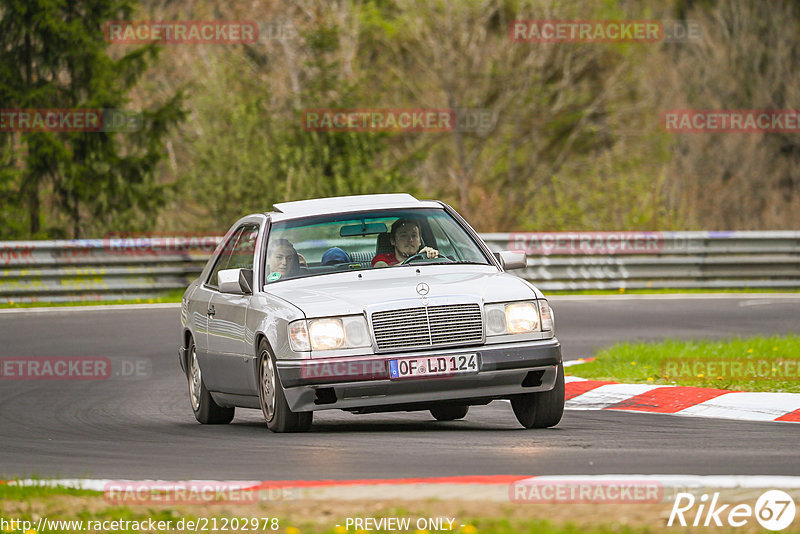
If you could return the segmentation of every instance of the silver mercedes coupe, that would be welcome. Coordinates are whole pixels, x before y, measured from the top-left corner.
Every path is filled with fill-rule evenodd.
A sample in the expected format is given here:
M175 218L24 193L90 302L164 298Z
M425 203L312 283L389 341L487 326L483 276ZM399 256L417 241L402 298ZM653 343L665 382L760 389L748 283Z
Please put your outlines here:
M408 194L383 194L316 199L275 204L272 212L244 216L231 227L199 276L188 288L182 298L180 364L188 379L190 403L198 422L208 424L230 423L236 407L260 409L273 432L307 431L311 426L314 410L341 409L356 413L428 410L437 421L464 419L470 406L507 398L520 424L527 429L555 426L562 417L565 398L561 346L554 334L554 316L543 294L529 282L505 271L526 267L524 252L492 252L467 222L447 204L439 201L421 201Z

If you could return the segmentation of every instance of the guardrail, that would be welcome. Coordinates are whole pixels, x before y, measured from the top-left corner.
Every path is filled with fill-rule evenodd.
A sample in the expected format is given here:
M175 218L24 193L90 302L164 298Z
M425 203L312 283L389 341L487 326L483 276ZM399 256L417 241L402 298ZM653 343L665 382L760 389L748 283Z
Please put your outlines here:
M517 273L532 282L543 290L640 289L673 288L677 289L800 288L800 231L750 232L584 232L541 234L486 234L482 236L493 250L510 249L528 251L527 268Z
M775 231L771 232L599 232L482 234L492 250L525 250L528 254L527 268L514 272L546 291L563 290L677 288L800 288L800 231ZM63 241L34 241L0 242L0 302L100 300L124 298L149 298L162 291L184 288L199 272L221 238L217 236L195 237L118 238Z

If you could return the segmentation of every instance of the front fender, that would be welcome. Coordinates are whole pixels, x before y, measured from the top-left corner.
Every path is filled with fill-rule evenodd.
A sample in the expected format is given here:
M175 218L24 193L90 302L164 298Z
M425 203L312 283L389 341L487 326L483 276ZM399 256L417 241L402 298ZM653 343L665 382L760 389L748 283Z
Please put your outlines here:
M306 318L299 308L280 298L266 293L256 293L251 299L246 316L246 326L247 346L253 357L253 368L254 376L257 376L258 353L258 345L262 337L266 339L277 359L289 359L296 360L308 358L308 353L293 352L289 344L288 333L288 324L296 320Z

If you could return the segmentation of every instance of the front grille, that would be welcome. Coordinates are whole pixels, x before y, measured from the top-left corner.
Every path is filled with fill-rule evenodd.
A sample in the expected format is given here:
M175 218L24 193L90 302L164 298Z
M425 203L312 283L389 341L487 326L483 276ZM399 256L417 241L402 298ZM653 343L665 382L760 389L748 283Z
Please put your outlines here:
M457 304L414 308L377 312L372 315L372 324L378 350L398 350L473 344L483 342L483 332L480 306L476 304Z

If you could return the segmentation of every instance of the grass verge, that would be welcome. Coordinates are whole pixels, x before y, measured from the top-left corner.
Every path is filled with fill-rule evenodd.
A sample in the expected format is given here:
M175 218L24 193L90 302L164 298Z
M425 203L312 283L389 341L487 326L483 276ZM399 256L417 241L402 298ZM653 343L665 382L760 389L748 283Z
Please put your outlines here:
M77 306L116 305L154 303L180 303L185 289L178 289L165 292L151 298L137 298L110 300L80 300L60 302L47 302L43 301L31 302L18 302L0 303L0 309L17 308L52 307Z
M566 372L584 378L620 382L704 387L740 391L763 391L800 393L800 336L785 336L737 338L722 341L701 340L683 341L672 340L656 343L626 343L618 344L597 353L594 361L571 368Z
M100 492L84 492L62 488L18 488L0 485L0 517L7 522L1 532L40 534L47 532L155 532L204 531L203 527L187 528L187 521L200 522L210 531L241 532L262 532L286 534L348 534L365 531L352 527L346 529L347 518L408 518L412 528L405 530L372 530L368 532L407 532L453 534L581 534L640 533L666 530L664 518L671 507L670 503L614 505L602 504L583 505L579 504L539 505L473 501L436 500L391 502L371 499L332 501L328 499L306 499L238 504L225 503L191 504L142 504L122 506L107 502ZM452 528L417 529L417 521L438 518L452 519ZM47 518L50 527L37 531L35 527L40 518ZM168 526L154 530L146 524L151 520ZM128 521L115 526L103 523L112 521ZM72 524L53 524L52 521L72 521ZM18 521L28 521L24 526Z

